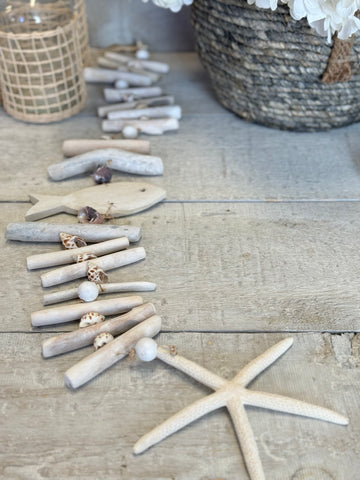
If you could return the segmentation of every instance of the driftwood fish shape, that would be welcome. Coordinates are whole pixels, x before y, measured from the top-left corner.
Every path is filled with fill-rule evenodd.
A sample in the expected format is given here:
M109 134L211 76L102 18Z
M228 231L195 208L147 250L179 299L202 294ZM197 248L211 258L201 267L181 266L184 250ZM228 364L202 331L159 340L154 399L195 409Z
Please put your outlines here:
M161 188L145 182L116 182L118 183L104 184L83 189L62 197L63 196L30 194L30 199L34 206L30 208L25 217L27 221L32 221L37 220L63 212L71 214L77 215L78 211L85 206L90 206L102 214L111 217L118 217L130 215L144 210L160 202L166 198L166 192Z

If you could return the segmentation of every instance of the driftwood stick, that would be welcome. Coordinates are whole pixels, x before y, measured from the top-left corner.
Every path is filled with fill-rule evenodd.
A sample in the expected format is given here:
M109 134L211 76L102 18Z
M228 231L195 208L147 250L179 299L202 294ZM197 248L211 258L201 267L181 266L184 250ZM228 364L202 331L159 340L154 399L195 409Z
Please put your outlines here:
M106 148L115 148L136 153L146 154L150 154L150 142L145 140L127 140L121 139L107 140L101 139L97 140L85 139L71 139L64 141L62 146L63 154L68 157L71 157L95 150ZM102 108L101 106L98 111Z
M181 107L177 105L166 105L164 106L160 106L145 108L141 108L126 110L114 111L108 113L108 120L125 119L138 119L143 117L150 118L172 118L181 119Z
M106 271L116 268L134 263L144 259L146 255L144 248L140 247L118 252L95 259L91 259L91 263ZM41 275L42 287L48 287L61 284L75 279L85 277L87 274L87 269L88 267L87 262L82 262L56 269Z
M166 95L164 96L154 97L150 98L146 98L130 102L125 102L102 106L98 108L98 116L103 117L107 116L109 112L124 110L128 110L136 108L144 108L157 106L168 105L173 105L175 101L174 96ZM141 153L149 153L147 152L138 152ZM140 140L134 140L138 142L142 140ZM119 140L124 142L126 140ZM124 150L129 150L128 148Z
M87 253L87 254L91 253L99 257L105 255L125 249L129 246L129 242L126 236L121 238L110 240L89 246L77 248L78 249L65 250L43 254L33 255L27 258L27 268L31 270L48 267L75 263L74 256Z
M152 83L150 76L137 74L130 72L126 72L117 70L89 67L84 68L84 77L86 82L91 83L113 83L118 80L123 80L130 85L137 86L150 86Z
M76 364L65 372L65 382L67 386L75 389L86 383L126 356L135 345L140 338L147 337L152 337L158 334L161 328L161 317L154 315L115 339L103 347Z
M114 336L121 334L155 314L156 312L154 305L150 303L147 303L134 308L127 313L109 320L87 327L75 330L71 332L59 335L46 340L42 344L42 353L45 358L53 357L53 356L72 351L92 344L97 335L104 332L110 333Z
M87 172L95 170L99 165L103 165L110 161L109 167L114 170L141 175L163 175L163 164L161 158L153 156L124 151L112 148L105 148L81 154L70 159L57 163L53 164L48 167L48 173L52 180L59 181Z
M104 57L109 59L115 62L119 65L123 64L127 64L129 61L133 60L133 57L115 52L110 52L110 51L104 53Z
M119 102L124 102L137 100L143 98L155 97L163 95L163 90L158 86L151 86L153 87L141 88L130 88L126 89L110 88L104 88L104 94L106 101L110 103Z
M104 55L105 58L109 60L114 64L116 63L120 66L124 64L131 68L138 68L147 70L158 73L164 74L169 72L169 65L163 62L135 59L129 56L124 55L113 52L106 52Z
M102 128L104 132L110 133L121 132L126 125L131 125L138 129L139 132L150 135L160 135L168 131L175 131L179 129L179 121L174 118L168 118L166 119L136 120L103 120L102 124Z
M156 290L156 284L151 282L142 282L129 282L115 283L99 284L99 294L110 293L133 292L153 291ZM78 288L75 288L67 290L59 291L43 295L43 304L44 306L58 303L74 299L79 298L78 292Z
M138 66L132 66L128 64L127 67L128 71L137 74L143 75L149 77L152 82L152 83L156 83L160 80L161 76L158 73L141 68ZM118 81L115 81L115 86L117 85ZM115 87L119 89L119 86ZM121 69L123 67L120 67L120 71Z
M104 68L108 69L112 69L122 71L126 71L127 69L126 65L122 63L122 69L120 63L104 56L101 56L97 58L97 62L98 66Z
M164 74L168 73L170 69L169 65L163 62L154 61L146 60L133 59L128 62L127 67L132 68L141 69L160 74Z
M52 308L31 313L31 322L33 326L43 326L68 322L79 319L88 312L96 312L103 315L112 315L126 312L142 304L144 300L139 296L131 296L127 297L122 297L111 299L85 303L80 303Z
M37 222L20 222L18 223L12 223L8 224L6 232L6 239L27 242L43 242L60 243L61 241L59 236L61 232L65 232L71 234L79 236L87 242L100 242L125 236L129 239L129 242L136 242L140 240L141 236L141 228L136 226L124 225L100 225L78 224L56 224Z

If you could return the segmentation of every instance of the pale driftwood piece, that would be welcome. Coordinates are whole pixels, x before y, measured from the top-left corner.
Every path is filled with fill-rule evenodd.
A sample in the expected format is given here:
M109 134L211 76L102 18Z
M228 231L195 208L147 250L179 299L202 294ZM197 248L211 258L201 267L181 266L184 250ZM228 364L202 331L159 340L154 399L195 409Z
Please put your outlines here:
M90 206L102 215L113 217L125 216L139 212L148 208L163 200L166 196L166 192L161 188L157 186L143 181L137 182L114 182L107 184L98 185L79 190L64 196L32 194L28 195L33 205L26 213L24 218L28 221L32 221L40 219L63 212L75 215L85 206Z
M144 300L139 296L131 296L127 297L122 297L111 299L85 303L80 303L52 308L31 313L31 320L32 326L44 326L68 322L79 319L88 312L95 312L105 316L123 313L128 311L142 304Z
M79 236L87 242L92 242L96 243L121 237L126 236L131 243L140 241L141 235L141 228L136 226L128 225L99 225L77 224L55 224L36 222L20 222L16 223L11 223L7 226L6 233L6 239L27 242L43 242L60 243L60 233L64 232Z
M96 336L104 332L110 333L114 336L121 334L155 314L156 312L154 305L150 303L147 303L134 308L127 313L120 316L92 326L79 329L47 339L42 344L42 353L45 358L51 357L78 349L92 344Z
M125 64L122 68L119 63L119 62L114 61L104 56L101 56L97 58L97 62L98 66L103 68L116 70L123 71L128 71L128 70Z
M27 268L30 270L74 263L75 261L74 256L87 253L88 254L92 253L98 257L122 250L126 249L129 245L129 241L127 237L122 237L110 240L89 246L73 249L47 253L43 254L33 255L27 258Z
M102 125L102 129L104 132L111 133L121 132L126 125L131 125L137 128L140 133L151 135L160 135L168 131L175 131L179 129L179 121L174 118L168 118L166 119L136 120L103 120Z
M165 348L159 347L157 351L157 357L161 360L194 378L216 392L195 402L182 410L141 438L134 446L134 453L139 454L165 438L208 413L225 406L230 414L243 454L251 480L265 480L265 477L255 439L251 426L248 420L244 406L248 405L317 419L341 425L346 425L350 422L346 417L334 411L295 399L270 393L253 391L246 388L250 382L271 365L290 348L293 343L293 338L288 338L275 345L253 360L238 373L232 380L228 381L179 355L173 355Z
M119 66L126 65L130 68L144 69L153 72L157 73L164 74L168 73L170 69L168 64L162 62L147 60L142 60L138 59L114 52L106 52L104 55L106 59L110 61L114 64L117 63Z
M164 74L168 73L170 69L169 65L163 62L162 62L147 60L131 59L127 64L129 68L134 68L148 70L152 72L160 74Z
M181 119L182 112L181 111L181 107L177 105L166 105L164 106L159 106L147 108L142 108L126 110L109 112L108 117L109 120L124 119L130 119L151 118L172 118Z
M99 284L99 294L112 293L129 292L133 292L152 291L156 290L156 284L151 282L142 282L131 282L113 283ZM59 303L73 299L79 298L78 291L77 287L69 290L55 292L48 294L44 295L43 300L43 306Z
M153 87L141 88L128 88L124 89L112 88L104 88L104 96L107 102L111 103L118 102L122 102L138 100L138 99L145 98L161 96L163 92L162 88L158 86L151 86Z
M133 57L115 52L110 52L110 51L104 53L104 57L115 62L119 65L123 64L127 64L129 61L133 60Z
M145 259L146 255L145 251L143 247L138 247L131 249L118 252L91 260L92 264L106 271L131 264L139 261ZM43 287L48 287L61 284L73 280L87 276L87 270L88 266L87 262L83 262L71 265L70 265L56 269L41 275L41 282Z
M109 112L126 110L136 108L143 108L156 106L169 105L173 105L175 101L174 96L170 96L166 95L166 96L155 97L145 98L137 101L117 103L118 104L105 105L98 108L98 116L102 118L107 116ZM138 152L141 153L149 153L147 152Z
M150 78L152 82L152 83L156 83L160 80L161 76L158 73L134 66L135 67L128 65L127 66L128 71L137 74L146 76ZM115 84L116 88L119 88L118 81ZM120 71L121 69L123 67L120 67Z
M64 155L68 157L79 155L95 150L106 148L119 148L117 149L143 154L150 154L150 142L146 140L131 140L121 139L107 140L101 139L97 140L87 139L71 139L63 141L62 150Z
M149 69L145 69L139 64L130 65L130 63L125 64L110 59L105 57L98 57L97 61L99 66L103 68L121 71L130 72L137 74L143 75L149 77L154 84L160 80L160 75L154 71L152 71ZM124 82L121 79L120 82Z
M104 148L95 150L75 156L70 159L57 163L53 164L48 167L48 173L52 180L57 181L63 180L84 173L95 170L99 165L103 165L110 161L109 167L114 170L140 175L163 175L163 164L161 158L153 156L135 153L112 148Z
M100 349L73 366L65 372L65 382L67 386L75 389L86 383L126 356L140 338L145 337L152 337L158 334L161 328L161 316L154 315L128 331Z
M150 76L137 74L130 72L115 70L99 68L90 67L86 67L84 70L85 81L89 83L113 83L118 80L122 80L126 81L129 85L138 86L150 86L152 83Z

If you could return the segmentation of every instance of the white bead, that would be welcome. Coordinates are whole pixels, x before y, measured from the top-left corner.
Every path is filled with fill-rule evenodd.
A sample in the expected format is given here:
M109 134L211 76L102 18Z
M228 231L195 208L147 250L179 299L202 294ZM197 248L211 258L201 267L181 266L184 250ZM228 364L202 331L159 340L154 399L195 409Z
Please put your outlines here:
M157 344L152 338L144 337L137 342L135 346L135 350L137 355L139 359L145 362L147 362L151 361L155 359L157 355L157 348L158 348Z
M129 87L129 83L125 80L119 79L116 81L116 88L127 88Z
M90 302L96 300L99 294L99 288L96 283L88 281L84 281L79 285L78 290L78 295L80 299L86 302Z
M130 139L137 138L138 134L138 130L135 126L131 125L125 125L122 130L122 134L124 138Z
M144 49L140 49L136 51L136 58L143 60L145 60L149 59L150 55L148 51L149 50Z

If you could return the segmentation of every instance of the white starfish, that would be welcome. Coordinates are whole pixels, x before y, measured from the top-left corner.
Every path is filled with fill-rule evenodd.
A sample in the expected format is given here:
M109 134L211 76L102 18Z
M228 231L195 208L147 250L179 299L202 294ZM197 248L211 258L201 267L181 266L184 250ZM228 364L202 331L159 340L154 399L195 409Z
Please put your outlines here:
M216 392L195 402L182 410L148 433L138 440L134 447L134 453L139 454L202 416L216 409L226 406L231 416L244 458L247 469L251 480L264 480L265 478L253 432L247 417L244 406L249 405L318 419L342 425L348 425L348 419L342 415L328 409L287 397L269 393L249 390L246 387L251 381L273 363L293 345L293 338L288 338L273 346L246 366L230 381L224 379L179 355L171 355L167 349L159 347L157 351L157 358L187 374L215 391Z

